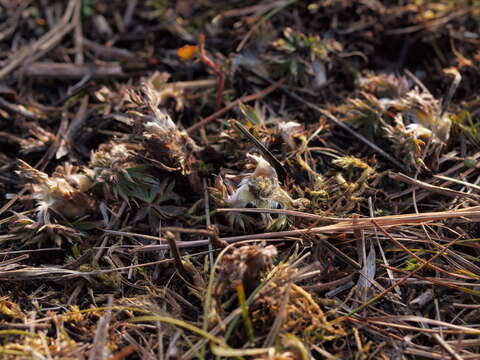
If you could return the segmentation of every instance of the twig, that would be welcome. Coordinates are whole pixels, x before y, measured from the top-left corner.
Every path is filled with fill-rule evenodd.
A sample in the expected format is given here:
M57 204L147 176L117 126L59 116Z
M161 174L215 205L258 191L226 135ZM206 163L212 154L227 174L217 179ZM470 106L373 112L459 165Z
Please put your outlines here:
M83 48L82 37L83 39L82 20L82 16L81 12L82 12L81 6L77 6L74 13L73 22L75 27L74 31L75 53L75 64L83 64L84 60Z
M440 116L444 115L453 97L453 96L457 89L462 79L461 75L457 69L453 69L448 72L454 76L454 77L444 98L442 102L442 107L441 111Z
M12 113L15 113L25 117L26 118L32 120L39 120L40 117L34 113L26 109L22 106L10 103L1 97L0 98L0 108L2 108Z
M76 83L68 88L66 93L54 103L55 107L63 105L68 99L76 95L82 91L82 90L86 90L90 84L89 85L89 80L92 78L91 73L88 73L83 77ZM90 113L97 110L93 109L90 109L89 112Z
M375 238L376 242L381 254L383 262L385 265L389 265L389 264L382 247L379 239L377 230L375 228ZM374 219L374 211L372 199L370 196L368 199L370 217ZM387 269L388 278L393 279L393 274L391 270ZM396 293L400 296L402 295L401 293L401 289L399 288L395 288Z
M257 213L263 213L282 214L287 215L304 218L309 218L317 220L338 221L342 221L347 219L341 218L331 217L298 211L285 209L256 208L219 208L215 210L218 212L234 212Z
M377 323L383 323L388 326L388 325L397 327L401 328L405 325L395 323L395 321L420 322L424 322L428 324L439 326L443 326L449 329L444 331L445 333L460 334L471 334L480 335L480 329L464 326L457 325L446 322L413 315L390 315L387 317L370 317L366 319L370 322ZM421 331L425 331L431 333L437 333L438 330L434 329L428 329L413 327L410 328Z
M284 80L281 80L274 83L263 90L257 93L249 95L244 96L230 103L223 108L214 113L206 118L193 125L187 129L187 133L190 135L206 125L219 117L241 103L246 103L263 98L264 97L279 87Z
M117 62L112 62L99 65L95 64L78 64L66 63L44 62L37 62L26 66L24 69L23 75L27 77L38 78L50 78L66 80L73 79L81 79L88 75L89 75L93 78L101 79L110 78L120 78L128 76L123 70L122 66Z
M466 279L471 279L471 276L463 275L456 274L443 269L433 264L429 261L425 260L417 255L387 232L383 227L373 220L374 223L381 232L397 246L407 253L407 254L421 263L438 272L446 274L455 277Z
M324 239L321 239L321 244L331 251L348 264L349 264L358 270L362 269L362 266L356 261L347 255L342 251L328 241Z
M0 256L18 254L24 254L42 252L55 251L59 251L64 252L67 250L60 248L43 248L39 249L30 249L22 250L10 251L0 252ZM0 265L2 264L1 262Z
M122 360L137 350L135 346L132 344L130 344L128 345L108 358L108 360Z
M380 293L372 298L362 305L353 310L347 315L344 317L339 317L332 322L340 322L363 310L365 308L371 305L381 299L395 288L400 286L407 281L410 277L415 275L416 273L420 271L426 266L442 255L442 252L438 252L434 256L424 263L420 264L417 268L411 271L404 277L390 286ZM458 241L458 239L454 239L445 246L450 247Z
M464 186L469 187L478 191L480 191L480 186L464 181L449 177L440 175L434 175L435 178L443 180L450 182L459 184Z
M442 187L429 184L419 180L417 180L401 173L390 173L389 176L392 179L413 185L417 186L426 190L444 195L450 197L456 197L460 196L466 198L478 201L480 200L480 195L474 194L466 193Z
M208 230L212 225L211 224L210 209L209 198L209 194L208 189L207 182L205 178L203 178L202 181L204 192L205 216L206 226ZM215 236L209 238L210 242L208 246L209 252L209 263L210 267L212 267L214 263L213 250L214 242L218 239L218 228L216 228L217 232ZM215 240L212 239L215 238Z
M456 211L433 212L416 214L407 214L370 218L363 218L357 219L355 224L353 224L353 219L344 219L335 224L318 227L285 231L226 237L219 239L230 243L246 240L279 239L310 234L324 234L351 233L355 230L364 230L373 229L380 225L384 227L388 227L412 224L420 224L435 221L454 219L472 220L480 218L480 207L473 207ZM117 235L136 237L154 240L162 242L163 239L154 236L127 232L108 230L102 230L105 232ZM204 246L208 245L209 240L196 240L176 243L179 248L186 248ZM168 245L164 244L158 245L147 245L132 250L132 252L165 250L168 249ZM191 231L199 232L197 229Z
M18 257L6 260L0 262L0 266L4 266L16 263L24 260L29 258L31 256L28 254L24 254L19 256Z
M165 237L168 242L170 252L175 264L175 266L180 275L184 280L189 281L191 280L191 276L190 272L186 269L182 261L179 249L178 249L175 235L172 233L167 231L165 234Z
M177 227L170 226L168 227L164 226L163 228L162 226L162 231L166 232L167 231L178 233L198 234L200 234L206 236L210 236L214 233L210 230L202 229L196 229Z
M93 345L90 350L88 360L105 360L107 353L107 344L109 324L111 320L112 310L113 296L108 297L107 309L102 317L98 320L97 327L93 341Z
M463 360L463 359L460 355L456 353L454 349L447 343L445 341L440 335L435 333L434 335L433 333L433 337L446 352L450 355L452 359L457 360Z
M436 18L428 22L423 22L419 24L414 25L401 28L386 30L385 33L387 35L402 35L410 33L427 29L431 32L434 32L436 28L442 25L446 24L457 17L464 16L469 10L461 10L450 14L448 14L440 18Z
M137 61L141 58L134 53L128 50L116 47L102 45L82 37L82 44L88 49L94 52L96 56L104 60L111 61L128 61L132 62Z
M76 8L81 6L81 2L77 0L70 0L68 4L63 17L60 22L43 36L31 45L27 45L11 56L11 59L7 65L0 70L0 79L2 79L19 66L30 57L29 61L34 61L42 56L54 46L68 33L73 29L75 24L70 20Z
M352 280L355 274L351 273L351 274L339 279L325 283L321 283L312 285L308 285L302 286L305 290L318 292L319 291L323 291L332 288L337 287L340 285L347 283Z
M187 81L180 81L169 83L163 84L164 88L172 88L180 90L181 89L191 89L208 88L214 86L216 82L215 79L214 79L208 78L210 79L206 79Z
M19 4L18 2L13 14L9 14L5 22L1 24L0 29L0 41L4 41L8 39L12 34L14 34L22 14L26 8L30 5L31 1L26 1Z
M465 166L463 162L463 158L462 160L461 158L462 162L439 174L439 175L443 175L443 176L455 173L460 170ZM388 199L391 200L401 197L408 194L413 191L414 187L409 187L411 188L389 195L388 194ZM475 168L471 168L462 173L461 176L466 176L475 171L477 170ZM480 152L476 152L473 156L469 157L473 160L478 160L480 157ZM431 183L435 180L433 179L429 180L423 181L426 183ZM448 182L443 184L445 185L444 186L449 184ZM421 199L416 199L419 200Z
M133 17L133 15L138 4L138 0L129 0L128 3L127 8L126 8L123 20L124 26L126 29L129 26Z

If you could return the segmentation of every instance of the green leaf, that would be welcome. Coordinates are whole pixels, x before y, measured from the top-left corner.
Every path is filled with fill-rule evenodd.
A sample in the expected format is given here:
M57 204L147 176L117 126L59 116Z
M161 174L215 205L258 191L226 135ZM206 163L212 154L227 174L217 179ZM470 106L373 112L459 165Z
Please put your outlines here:
M260 124L262 123L262 119L258 115L253 107L240 103L239 106L240 110L244 116L254 124Z

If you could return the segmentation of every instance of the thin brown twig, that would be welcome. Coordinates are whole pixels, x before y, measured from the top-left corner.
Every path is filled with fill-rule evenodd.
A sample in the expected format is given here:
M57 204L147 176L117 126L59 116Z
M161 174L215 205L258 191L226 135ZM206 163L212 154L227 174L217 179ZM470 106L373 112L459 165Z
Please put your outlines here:
M455 277L465 279L471 279L471 276L464 275L452 273L437 266L428 261L427 261L422 258L418 256L399 241L397 240L390 234L380 225L374 220L371 221L376 225L377 229L381 232L397 246L403 250L410 256L414 258L423 264L424 264L433 270ZM441 254L443 252L438 252Z
M448 279L448 281L442 281L438 278L430 277L426 278L416 274L412 274L411 276L418 279L428 281L426 282L430 283L450 288L462 292L470 292L467 286L473 285L472 283L468 283L464 282L460 284L452 279ZM408 272L406 271L392 266L382 265L384 267L403 274L408 275ZM431 259L427 262L431 265ZM472 276L467 279L472 280ZM476 291L475 294L479 294ZM442 254L438 253L436 254Z
M130 344L125 347L111 356L108 360L121 360L125 358L129 355L136 351L136 347L132 344Z
M301 286L305 289L311 291L324 291L324 290L340 286L352 280L354 276L354 274L352 273L342 278L325 283L320 283L311 285Z
M464 181L450 177L439 175L434 175L434 177L438 179L447 181L452 183L456 183L462 185L466 187L469 187L478 191L480 191L480 186Z
M412 330L423 331L432 333L436 333L440 330L421 328L400 324L395 323L394 321L404 321L419 322L423 322L434 325L441 326L451 329L452 330L442 330L446 333L457 334L471 334L480 335L480 329L465 327L467 326L461 326L442 321L427 318L418 316L410 315L391 315L387 317L372 317L367 319L369 322L389 326L401 328L409 328Z
M353 267L358 270L362 269L362 266L356 261L347 255L342 251L328 241L324 239L321 239L321 244L338 256L341 259L348 264L349 264Z
M422 188L429 191L444 195L450 197L456 197L460 196L466 198L478 201L480 200L480 196L476 194L467 193L429 184L425 182L412 178L404 174L400 173L392 173L388 175L391 179L402 182Z
M387 194L387 199L392 200L404 196L412 192L416 188L414 186L402 191L388 195ZM461 163L455 165L449 169L437 175L446 175L453 174L465 167L464 160L465 159L461 159ZM477 170L475 168L467 169L467 170L460 174L461 177L464 177ZM473 160L478 160L480 157L480 152L477 152L469 158ZM430 184L436 180L432 178L432 179L423 181ZM446 186L450 184L450 182L447 182L442 184ZM417 197L417 200L420 200L420 197ZM427 193L426 195L431 195Z
M343 218L332 217L314 214L299 211L284 209L257 208L219 208L215 210L218 212L234 212L257 213L263 213L282 214L287 215L304 218L308 218L317 220L336 221L343 221L347 219Z
M215 104L217 109L220 108L221 103L225 85L225 71L224 67L220 64L216 64L213 60L209 58L205 50L205 35L201 33L198 37L198 42L199 54L200 60L208 66L213 72L217 77L217 83L216 102Z
M116 62L111 62L100 64L79 64L50 62L36 62L28 65L23 68L23 75L30 78L51 78L68 80L75 79L81 79L87 76L98 79L123 78L129 76L123 69L120 63Z
M82 18L82 9L79 5L75 10L73 18L74 27L74 32L75 54L75 64L83 64L84 60L83 48L82 37L83 39Z
M12 104L7 101L1 97L0 98L0 108L2 108L12 113L15 113L25 117L26 118L32 120L38 120L42 117L28 110L22 106L16 104Z
M241 103L246 103L263 98L264 97L278 88L284 80L279 80L261 91L257 93L244 96L230 103L223 108L214 113L206 118L201 120L187 129L187 133L190 135L206 125L229 111L233 108Z
M169 232L166 232L165 237L168 242L168 243L170 250L171 255L174 261L175 266L178 272L182 278L186 280L190 280L191 279L191 275L184 265L177 244L176 237L173 233Z
M448 14L442 17L436 18L430 21L406 27L395 29L386 30L384 34L391 35L402 35L412 33L417 31L426 30L433 31L442 25L446 24L455 18L463 16L468 13L468 10L461 10L456 12Z
M450 355L452 359L457 360L463 360L463 359L439 334L433 334L433 337L446 352Z
M279 239L310 234L327 234L350 233L357 229L362 230L372 229L376 228L374 221L384 227L390 227L404 225L410 225L450 219L466 219L471 220L480 218L480 207L472 207L458 211L451 211L435 212L415 214L407 214L370 218L358 219L354 225L352 219L344 219L335 224L318 227L284 231L238 236L219 238L229 243L245 240L254 240L280 238ZM126 232L121 231L103 230L103 231L117 235L128 236L150 239L162 242L163 239L155 236ZM177 244L180 248L196 247L208 245L209 240L195 240L193 241L184 241ZM168 249L168 245L162 244L160 245L146 245L132 250L132 252L145 251L152 251L164 249Z
M436 259L442 254L439 252L436 254L425 263L423 263L413 270L411 271L404 277L387 288L377 295L372 298L362 305L353 310L347 315L344 317L339 317L332 322L340 322L347 318L351 318L351 316L361 311L365 308L371 305L381 299L395 288L400 286L407 281L410 277L414 275ZM458 239L454 239L445 246L450 247L458 241Z
M6 260L0 262L0 266L4 266L12 264L28 259L31 256L28 254L24 254L19 256L18 257Z

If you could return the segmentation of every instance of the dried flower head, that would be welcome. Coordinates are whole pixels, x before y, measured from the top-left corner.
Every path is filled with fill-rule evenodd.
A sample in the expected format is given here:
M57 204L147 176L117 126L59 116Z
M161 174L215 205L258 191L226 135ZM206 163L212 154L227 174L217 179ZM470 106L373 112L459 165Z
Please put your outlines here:
M384 97L393 99L401 97L410 89L411 85L407 78L402 76L398 77L392 74L376 74L372 72L368 72L359 77L357 81L359 89L372 94L383 99Z
M255 170L252 174L246 176L241 182L235 193L230 196L226 201L235 207L245 207L248 203L259 207L275 208L278 204L285 208L290 208L303 205L303 199L293 200L287 192L280 187L276 170L262 157L250 154L246 155L257 163Z
M417 89L413 89L391 106L393 109L398 112L395 116L393 125L385 123L383 128L387 137L392 141L395 152L398 156L405 160L406 165L412 169L427 169L433 166L435 168L440 151L449 138L451 125L450 115L446 113L442 113L440 102L432 96L432 94L425 89L421 92ZM424 151L427 142L432 144Z
M91 160L91 166L93 167L94 179L99 183L103 184L106 198L112 193L115 197L119 196L128 202L131 197L147 201L146 198L150 198L156 190L158 194L158 181L147 172L148 166L136 163L134 155L135 151L129 149L130 146L134 148L136 144L118 144L113 142L100 145L98 151L92 153Z
M110 183L118 181L118 176L125 173L125 169L134 165L132 155L124 144L120 144L112 142L101 144L98 150L92 153L91 158L91 165L94 170L95 179L100 182Z
M385 135L392 143L398 158L402 158L410 169L426 169L430 167L435 167L440 153L444 145L449 140L451 124L450 115L442 112L442 108L439 101L425 88L421 91L416 88L398 97L377 99L373 93L361 92L362 98L350 100L348 105L338 108L352 121L358 124L364 133L373 140L379 135ZM372 92L377 92L381 90L377 88L380 81L374 77L370 81L363 84L363 88ZM385 75L383 80L391 82L389 86L394 87L395 81ZM426 152L424 150L427 142L431 143ZM390 92L389 96L397 96Z
M253 290L259 283L261 275L266 271L271 268L273 261L277 254L277 249L271 245L267 246L261 245L246 245L235 249L231 254L224 255L221 262L218 275L216 279L215 288L215 293L220 295L229 287L239 282L242 282L247 292Z
M381 132L382 124L382 117L386 112L386 107L383 101L381 101L374 95L367 92L360 92L361 97L353 99L349 99L347 104L339 107L338 109L347 116L347 120L359 127L363 134L365 134L368 138L373 139Z
M228 206L236 208L251 205L261 208L276 208L280 207L288 209L307 206L310 202L306 199L302 198L294 200L286 191L281 188L276 171L263 157L250 154L246 156L257 163L254 172L243 177L235 191L229 184L225 184L219 176L215 183L215 187L210 189L212 194L222 206ZM245 228L245 225L252 225L256 222L250 216L239 213L228 213L227 217L230 223L241 228ZM262 218L265 226L273 230L283 228L287 223L287 216L281 215L273 222L271 215L263 213Z
M162 98L165 94L155 89L151 83L147 81L142 88L142 94L131 94L131 99L138 104L146 104L148 109L149 115L145 115L140 112L139 126L142 132L142 137L145 147L152 157L159 161L165 170L170 171L180 171L185 175L190 173L192 164L195 159L194 154L199 148L186 132L179 130L167 112L159 107L162 103Z
M422 149L425 143L421 138L426 134L430 136L431 132L422 125L418 124L411 124L408 126L405 125L403 119L402 114L396 114L394 121L394 126L387 124L383 127L387 138L392 142L392 147L397 157L402 158L406 166L412 169L425 169L426 166L422 158Z
M433 97L432 94L427 91L420 92L417 88L405 94L400 107L404 116L410 119L414 123L418 124L415 128L423 127L431 131L431 138L433 142L437 142L444 143L448 141L450 133L451 124L450 115L441 113L441 106L438 100ZM424 136L427 135L427 131L420 131Z
M85 215L92 205L93 201L86 193L92 184L90 178L86 175L76 172L77 169L68 164L57 169L51 178L45 173L35 169L25 162L19 159L19 174L26 179L32 182L32 193L33 197L37 202L37 209L38 221L42 224L49 224L49 219L48 210L52 209L56 212L67 218L72 219Z
M25 245L38 244L50 239L54 241L57 246L61 246L62 240L73 241L78 241L81 237L81 233L76 229L69 226L50 222L50 218L48 213L39 216L39 220L36 221L21 213L15 213L8 225L9 233L11 235L10 240L20 242Z

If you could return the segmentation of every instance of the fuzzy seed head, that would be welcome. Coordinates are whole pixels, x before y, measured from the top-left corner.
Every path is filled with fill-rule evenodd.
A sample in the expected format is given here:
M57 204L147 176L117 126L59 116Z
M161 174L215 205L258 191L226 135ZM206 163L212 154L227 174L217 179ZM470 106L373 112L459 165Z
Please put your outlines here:
M78 174L68 174L73 169L69 166L61 167L57 169L54 176L50 177L46 174L32 167L22 160L19 160L19 174L32 182L32 196L37 202L37 213L39 221L43 223L48 219L47 212L49 208L68 218L73 219L85 215L92 204L92 199L84 192L91 187L91 182L86 175Z

